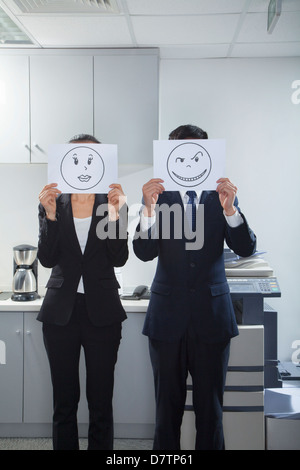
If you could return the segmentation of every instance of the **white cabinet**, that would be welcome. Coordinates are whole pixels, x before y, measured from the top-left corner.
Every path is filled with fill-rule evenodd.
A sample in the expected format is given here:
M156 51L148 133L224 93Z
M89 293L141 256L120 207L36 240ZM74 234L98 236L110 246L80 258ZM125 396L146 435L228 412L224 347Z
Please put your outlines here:
M22 405L23 387L23 317L22 313L16 312L1 312L0 320L1 324L0 333L1 349L0 372L0 423L18 423L22 422L22 415L23 409Z
M74 135L82 133L93 134L93 56L69 55L31 55L30 60L31 139L31 162L48 162L47 153L50 145L54 144L67 143Z
M2 55L0 58L0 124L1 131L0 136L0 163L30 163L30 133L29 110L29 57L14 55L10 56Z
M0 312L0 343L1 347L0 362L0 423L39 424L52 422L53 407L52 388L49 364L43 341L42 324L36 320L37 312ZM78 411L78 423L88 423L88 413L84 390L85 390L85 373L84 356L82 353L80 363L80 378L82 393Z
M42 327L42 323L36 320L37 312L25 312L24 315L24 418L24 422L29 423L49 423L52 419L52 407L53 409L52 388L49 364L45 349L43 342Z
M1 127L0 146L0 163L46 163L48 149L51 144L65 143L76 134L84 133L93 134L93 57L89 55L42 55L36 54L31 56L23 55L9 56L0 54L0 123Z
M0 312L0 340L5 348L5 360L0 363L0 423L51 422L52 410L52 390L48 362L43 344L41 328L42 324L36 321L37 312L4 312Z
M48 50L14 55L0 53L0 123L1 127L0 144L0 163L47 163L49 146L53 144L66 143L76 134L94 134L103 143L118 145L119 164L133 165L152 165L152 141L158 138L158 76L159 59L157 51L116 50L112 51L79 51L75 52Z

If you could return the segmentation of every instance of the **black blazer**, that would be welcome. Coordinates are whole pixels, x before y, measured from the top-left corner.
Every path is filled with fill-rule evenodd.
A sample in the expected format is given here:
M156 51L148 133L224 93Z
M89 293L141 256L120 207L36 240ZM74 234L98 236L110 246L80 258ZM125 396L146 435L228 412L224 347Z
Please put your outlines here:
M186 250L186 241L184 237L177 239L174 235L174 226L172 221L169 239L163 239L161 231L161 219L159 225L159 231L155 238L150 238L150 229L147 239L139 237L139 224L133 243L134 253L143 261L151 260L158 256L157 268L151 288L151 296L144 326L143 333L153 339L168 341L181 339L189 324L197 337L208 342L215 342L224 341L238 334L236 322L229 289L225 274L223 251L225 239L228 246L239 255L245 257L254 253L256 245L256 238L242 213L244 223L236 228L232 228L227 224L217 191L203 191L200 202L204 207L204 244L202 248L197 250ZM175 204L180 205L184 220L186 218L181 196L179 192L164 192L158 199L157 208L163 204L170 206ZM163 216L161 211L158 217Z
M71 202L71 195L62 193L57 199L57 221L48 221L43 206L39 204L39 227L38 258L43 266L53 268L47 286L47 291L37 319L43 322L59 325L67 324L71 316L76 297L77 289L80 278L82 275L84 285L87 308L90 319L95 326L103 326L123 321L126 315L121 303L118 292L119 285L115 276L114 267L119 267L124 265L128 257L127 234L125 226L125 236L120 237L120 224L127 222L127 214L117 221L108 223L109 229L116 229L117 239L107 238L99 239L96 232L97 224L104 221L104 215L97 216L96 212L99 205L107 204L107 196L103 194L96 195L86 247L83 255L78 241L74 225Z

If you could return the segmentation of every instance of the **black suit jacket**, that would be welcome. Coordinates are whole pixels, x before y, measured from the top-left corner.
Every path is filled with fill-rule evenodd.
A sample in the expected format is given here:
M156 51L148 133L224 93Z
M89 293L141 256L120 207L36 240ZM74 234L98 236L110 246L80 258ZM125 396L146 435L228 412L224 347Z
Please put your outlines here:
M74 225L71 202L71 195L62 193L57 200L57 221L49 221L46 217L45 211L42 205L39 206L39 227L38 258L43 266L53 268L47 286L47 291L37 319L43 322L61 325L66 325L71 316L76 297L77 289L80 278L82 275L84 285L87 308L90 319L95 326L103 326L122 321L127 317L121 304L118 292L119 285L115 276L114 267L123 266L128 258L127 233L125 228L125 237L120 238L120 223L126 223L124 215L116 222L109 222L110 229L116 229L117 237L99 239L96 232L97 224L103 222L105 216L103 210L101 215L97 217L97 208L103 204L107 204L107 196L103 194L96 195L86 247L83 255L78 241Z
M189 325L196 336L207 342L215 342L224 341L238 334L236 322L229 289L225 274L223 251L225 239L228 246L239 255L245 257L254 253L256 245L256 238L242 213L243 224L233 229L227 224L217 191L204 191L199 202L204 205L204 246L200 249L187 251L186 240L184 236L176 239L173 222L171 221L170 237L166 240L162 235L162 225L161 221L162 213L158 214L159 226L158 233L152 239L149 230L148 237L144 239L138 236L140 228L138 225L133 245L135 254L142 260L147 261L158 257L157 269L151 288L151 296L144 326L143 333L153 339L168 341L173 341L181 338ZM158 199L157 209L163 205L171 206L175 204L179 205L183 214L182 221L186 218L181 196L179 192L164 192Z

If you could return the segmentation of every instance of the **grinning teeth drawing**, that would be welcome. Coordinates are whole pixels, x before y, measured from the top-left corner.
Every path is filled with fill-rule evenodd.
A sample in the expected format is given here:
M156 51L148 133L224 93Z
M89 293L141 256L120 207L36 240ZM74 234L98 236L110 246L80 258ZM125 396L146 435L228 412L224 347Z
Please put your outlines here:
M202 177L206 172L207 170L205 169L201 174L195 177L188 178L180 176L173 172L174 176L179 179L183 181L189 182L193 182L198 180L198 179L202 178Z

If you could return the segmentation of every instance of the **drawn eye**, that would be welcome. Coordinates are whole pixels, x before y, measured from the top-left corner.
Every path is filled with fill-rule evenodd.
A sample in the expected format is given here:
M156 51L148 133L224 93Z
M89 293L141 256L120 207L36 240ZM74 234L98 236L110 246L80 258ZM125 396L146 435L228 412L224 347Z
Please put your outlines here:
M78 160L77 156L73 156L74 164L77 165L78 165Z
M94 158L90 155L87 162L88 164L89 165L90 165L93 159Z
M197 153L192 159L193 160L196 162L198 162L200 157L199 156L200 153L202 157L203 155L203 153L201 151Z
M181 157L177 157L175 162L179 161L178 160L182 163L183 163L185 159Z

